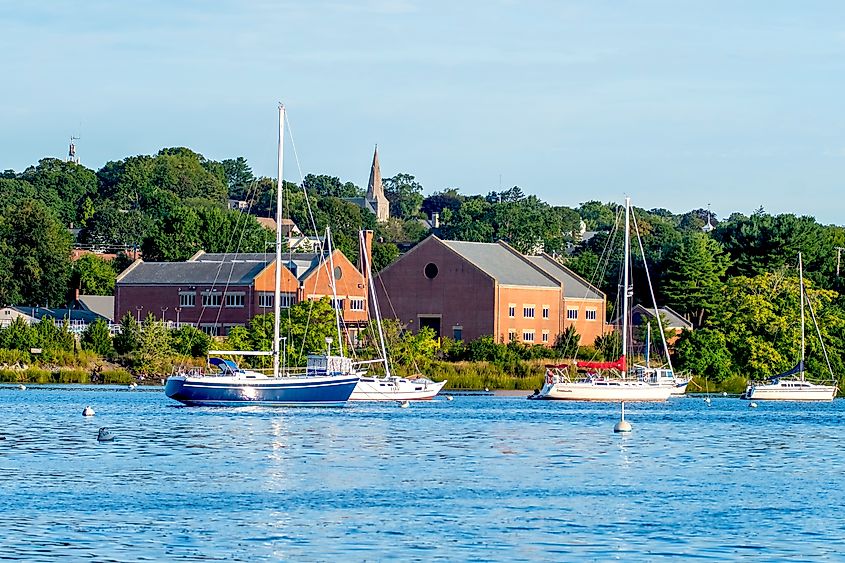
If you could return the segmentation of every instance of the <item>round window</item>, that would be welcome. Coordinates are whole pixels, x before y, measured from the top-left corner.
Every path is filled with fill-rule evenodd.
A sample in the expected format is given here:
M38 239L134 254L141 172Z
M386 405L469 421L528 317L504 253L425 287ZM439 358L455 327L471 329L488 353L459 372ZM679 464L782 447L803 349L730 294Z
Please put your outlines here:
M424 273L426 277L430 279L434 279L438 274L438 267L433 263L428 263L424 269Z
M336 268L335 266L333 273L335 280L339 280L343 277L343 273L342 269L338 266Z

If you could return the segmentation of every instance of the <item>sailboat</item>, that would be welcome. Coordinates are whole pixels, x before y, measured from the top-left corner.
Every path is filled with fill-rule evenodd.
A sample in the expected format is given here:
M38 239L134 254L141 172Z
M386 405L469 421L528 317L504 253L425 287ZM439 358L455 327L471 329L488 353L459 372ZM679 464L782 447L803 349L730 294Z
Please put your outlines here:
M836 395L837 385L814 384L805 379L805 298L815 323L815 315L812 309L812 305L806 297L803 279L803 266L801 253L799 253L798 260L800 295L801 338L801 356L797 365L788 371L772 377L768 383L753 383L748 386L741 398L751 400L811 401L832 401ZM816 328L827 365L832 380L835 380L817 324Z
M629 279L630 275L630 198L625 199L625 220L623 262L622 323L622 355L614 362L598 362L580 361L574 362L574 369L588 371L584 377L573 379L571 375L572 364L546 365L546 376L544 387L531 399L542 399L627 402L666 401L672 393L672 387L628 377L627 357L629 318L629 300L632 295ZM608 377L598 374L606 372L620 374L616 377Z
M384 377L365 376L361 377L350 397L349 401L390 401L431 400L437 395L447 381L435 382L425 377L405 378L392 375L381 320L381 316L376 294L369 257L365 249L363 233L359 233L361 252L368 281L372 315L376 324L380 358L360 362L356 365L379 363L383 364L385 372Z
M272 351L214 351L215 357L209 357L208 365L215 370L207 372L195 370L170 376L165 383L166 396L187 405L213 406L268 405L275 406L339 406L346 403L358 383L359 373L350 358L331 354L331 340L327 339L327 353L308 355L305 371L295 374L282 373L280 363L281 340L280 332L282 247L282 198L285 107L279 104L278 181L276 200L276 225L274 307L274 325ZM272 355L272 374L240 368L235 362L217 356L255 356Z
M666 366L651 366L650 358L651 336L651 325L647 323L647 333L645 349L645 366L635 365L634 370L635 376L642 381L671 388L671 396L679 396L684 395L691 379L679 377L674 371L670 364ZM662 339L665 350L666 348L665 335ZM655 315L660 315L656 311ZM668 359L668 349L666 355Z

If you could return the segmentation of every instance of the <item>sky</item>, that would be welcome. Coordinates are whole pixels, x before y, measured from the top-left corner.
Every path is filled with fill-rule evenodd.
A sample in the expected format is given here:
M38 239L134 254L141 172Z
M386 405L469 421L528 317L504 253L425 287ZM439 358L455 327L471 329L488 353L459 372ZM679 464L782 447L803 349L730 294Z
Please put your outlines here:
M757 210L815 216L823 223L845 224L845 199L839 196L845 168L845 3L837 1L531 0L412 0L298 1L103 0L27 2L0 0L0 48L4 80L0 89L0 169L21 170L46 156L65 157L70 136L75 134L81 163L92 168L135 154L151 154L166 146L186 146L215 161L244 155L257 175L276 176L276 102L285 102L302 173L330 174L365 187L374 145L378 144L382 174L413 173L428 193L453 187L468 195L517 186L553 204L575 206L587 200L621 201L627 194L639 208L663 207L679 213L709 206L718 217ZM285 179L298 182L301 174L291 149L286 154Z

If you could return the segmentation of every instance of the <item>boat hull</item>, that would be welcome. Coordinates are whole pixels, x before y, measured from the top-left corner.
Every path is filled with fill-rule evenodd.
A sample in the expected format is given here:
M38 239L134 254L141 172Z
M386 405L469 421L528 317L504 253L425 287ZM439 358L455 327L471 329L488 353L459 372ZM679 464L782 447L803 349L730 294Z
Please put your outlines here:
M749 386L741 398L749 400L790 401L813 401L820 402L833 400L837 390L836 386L819 385L796 381L779 381L774 383L754 385Z
M165 394L170 398L190 406L231 406L254 405L281 406L341 406L347 402L359 379L357 375L269 378L256 380L230 376L200 376L179 375L168 378L165 385Z
M607 384L600 384L576 382L564 382L562 383L547 384L536 398L555 400L608 402L660 402L668 400L674 388L637 382L602 382Z
M401 378L377 378L369 377L360 379L348 400L353 401L394 401L417 400L431 400L437 395L446 383L446 381L434 382L427 380L412 380Z

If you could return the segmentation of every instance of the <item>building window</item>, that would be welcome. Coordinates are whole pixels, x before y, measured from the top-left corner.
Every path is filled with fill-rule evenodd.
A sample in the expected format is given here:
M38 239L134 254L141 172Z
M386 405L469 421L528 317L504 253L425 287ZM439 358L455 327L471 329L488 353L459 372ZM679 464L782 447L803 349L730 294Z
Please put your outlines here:
M542 334L542 342L547 343L549 340L549 332L547 331L543 331Z
M244 293L227 293L225 296L225 306L234 308L243 307L245 302L245 297Z
M179 292L179 303L180 307L194 307L196 299L195 300L196 294L195 292Z
M219 307L221 304L221 293L216 293L204 292L202 295L202 303L204 307Z
M509 329L508 334L508 338L509 342L517 341L516 340L517 338L516 331L512 329Z
M210 336L219 336L219 325L215 324L204 324L206 323L200 325L200 329L206 334Z
M534 331L524 331L523 334L523 341L526 342L534 342L534 338L535 334Z
M462 326L454 326L453 329L453 339L456 341L462 341Z
M535 316L535 308L532 304L531 306L524 306L523 311L523 317L526 318L532 318L532 320Z
M338 280L342 279L343 275L343 271L340 266L336 266L333 271L333 275L335 280Z
M596 309L586 309L585 312L585 319L589 321L595 321L597 317L597 313Z
M330 306L334 309L343 311L344 299L341 298L337 299L331 298L330 301Z
M548 305L544 305L542 309L542 315L543 319L549 319L550 312L549 307Z
M350 311L364 311L364 299L356 298L350 298Z
M508 308L509 313L508 314L510 318L514 318L515 316L515 304L509 304L509 310Z
M260 292L258 295L258 304L259 308L273 308L274 293L270 292ZM295 302L295 295L292 293L280 293L280 308L290 308Z
M438 267L433 263L428 263L424 269L424 275L429 279L435 279L438 274Z
M578 318L578 309L576 308L567 308L567 311L566 316L567 320L577 320Z

